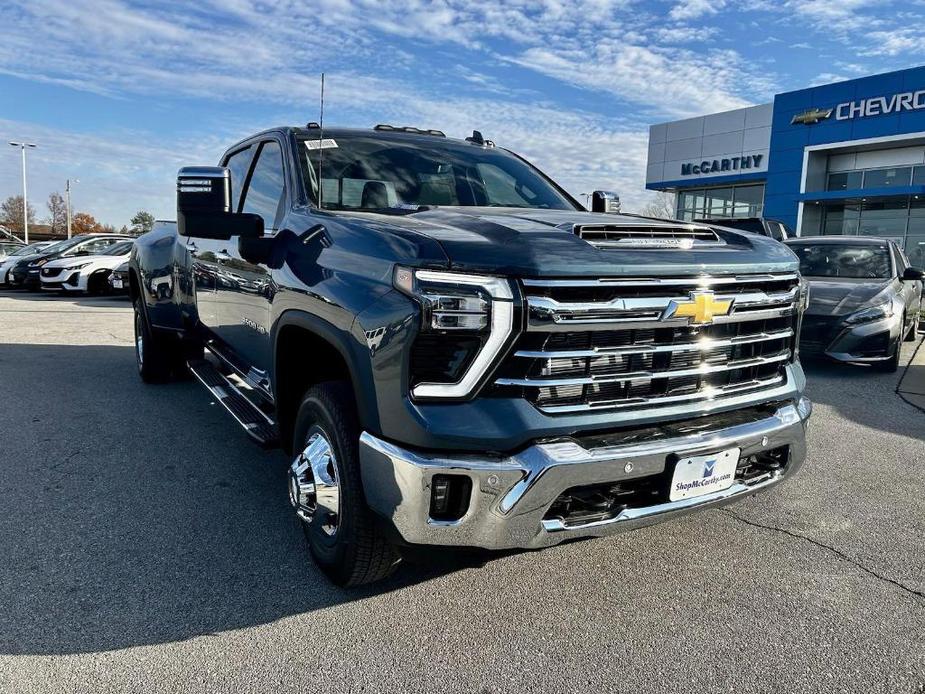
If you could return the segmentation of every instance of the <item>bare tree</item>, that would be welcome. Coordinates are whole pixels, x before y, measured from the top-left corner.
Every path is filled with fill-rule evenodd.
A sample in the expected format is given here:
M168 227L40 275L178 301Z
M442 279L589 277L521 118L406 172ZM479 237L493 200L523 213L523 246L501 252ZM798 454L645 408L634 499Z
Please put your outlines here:
M53 192L49 195L47 206L50 214L46 221L50 225L50 230L53 235L58 235L66 232L67 211L65 201L59 192Z
M643 207L641 213L643 216L666 219L674 219L676 215L674 195L672 193L664 191L659 191L647 205Z
M0 204L0 224L6 227L13 233L20 237L24 234L23 203L23 197L21 196L12 196L8 198ZM31 203L28 207L28 218L29 224L35 224L35 210Z

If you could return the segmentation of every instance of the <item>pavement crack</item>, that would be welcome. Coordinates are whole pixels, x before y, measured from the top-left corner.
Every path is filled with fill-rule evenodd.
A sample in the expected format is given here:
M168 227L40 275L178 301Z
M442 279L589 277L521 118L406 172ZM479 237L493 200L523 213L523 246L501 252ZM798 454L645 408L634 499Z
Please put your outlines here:
M812 538L787 529L750 520L728 509L723 509L721 512L745 524L753 527L780 533L796 539L802 540L830 552L839 558L851 564L865 573L879 580L892 585L911 595L925 600L925 592L910 587L894 579L879 573L838 549Z

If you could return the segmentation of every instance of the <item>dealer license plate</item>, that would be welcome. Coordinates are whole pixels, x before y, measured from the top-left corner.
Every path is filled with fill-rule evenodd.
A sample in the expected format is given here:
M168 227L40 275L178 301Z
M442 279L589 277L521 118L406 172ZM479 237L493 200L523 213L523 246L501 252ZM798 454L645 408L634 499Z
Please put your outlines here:
M702 496L729 488L733 484L740 453L740 448L733 448L715 454L682 458L677 462L672 480L669 498L673 501Z

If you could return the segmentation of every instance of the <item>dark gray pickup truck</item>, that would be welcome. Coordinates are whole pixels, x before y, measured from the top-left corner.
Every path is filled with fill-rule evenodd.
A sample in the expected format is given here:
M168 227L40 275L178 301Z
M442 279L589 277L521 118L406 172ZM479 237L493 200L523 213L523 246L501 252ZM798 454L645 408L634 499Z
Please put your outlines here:
M405 546L428 545L499 549L534 548L638 527L753 494L793 475L805 458L804 431L811 412L797 351L801 315L808 296L790 249L768 238L707 226L586 210L552 180L518 156L475 133L464 141L416 128L322 129L313 124L267 130L232 146L217 167L188 167L179 172L177 224L162 224L136 242L128 281L134 303L138 370L151 383L193 373L255 441L290 454L289 495L316 561L333 581L349 586L381 578L394 569Z

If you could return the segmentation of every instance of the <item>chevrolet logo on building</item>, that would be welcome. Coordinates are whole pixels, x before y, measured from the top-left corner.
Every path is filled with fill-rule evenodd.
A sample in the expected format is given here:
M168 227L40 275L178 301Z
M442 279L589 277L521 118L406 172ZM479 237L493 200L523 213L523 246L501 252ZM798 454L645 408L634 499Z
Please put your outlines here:
M713 292L709 291L691 292L690 301L672 301L665 313L664 319L679 318L687 317L691 319L690 323L696 325L707 325L713 322L714 317L728 315L732 307L733 300L720 300L716 298Z
M823 120L827 119L833 114L833 109L813 108L793 116L790 124L803 124L810 125L818 123Z

